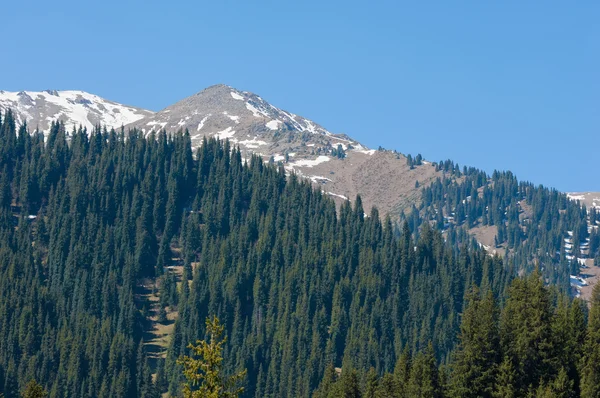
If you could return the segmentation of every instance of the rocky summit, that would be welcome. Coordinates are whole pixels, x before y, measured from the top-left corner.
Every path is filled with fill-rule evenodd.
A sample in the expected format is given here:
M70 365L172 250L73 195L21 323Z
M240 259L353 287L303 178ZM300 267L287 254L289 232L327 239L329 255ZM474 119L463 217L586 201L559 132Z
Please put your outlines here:
M396 215L420 199L415 185L430 183L438 174L434 167L425 162L419 167L409 167L404 156L397 152L370 149L344 134L335 134L311 120L276 107L255 94L225 85L216 85L207 88L156 113L132 123L125 127L137 128L147 134L153 131L165 130L171 132L187 129L191 137L193 146L200 146L203 137L215 137L222 140L226 139L240 147L245 156L256 154L262 156L265 161L280 163L289 171L309 179L315 184L320 186L323 192L338 200L352 199L360 193L366 208L376 205L385 214Z

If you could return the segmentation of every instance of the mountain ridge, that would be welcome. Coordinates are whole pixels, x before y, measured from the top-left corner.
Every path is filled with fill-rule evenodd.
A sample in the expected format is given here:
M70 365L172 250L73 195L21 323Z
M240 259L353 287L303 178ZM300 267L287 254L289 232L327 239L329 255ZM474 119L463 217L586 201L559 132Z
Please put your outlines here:
M13 92L0 90L0 110L5 112L9 109L15 110L15 118L18 125L25 123L40 131L48 131L52 121L59 120L65 123L65 128L69 131L80 126L84 127L91 131L95 125L102 125L117 128L153 113L149 110L117 103L87 92L76 90L59 90L25 91Z
M527 223L531 216L531 204L524 197L516 198L519 215L515 215L510 235L499 215L495 225L490 225L487 212L469 203L482 202L485 188L493 188L493 177L475 168L461 168L449 160L436 163L425 161L419 154L415 159L394 150L370 149L345 134L335 134L313 121L274 106L258 95L223 84L218 84L206 88L157 112L128 108L132 122L125 124L120 114L125 106L87 93L75 91L54 91L9 93L0 91L0 108L7 103L2 101L4 95L17 105L17 121L28 120L32 114L31 108L39 110L38 120L67 119L73 128L78 119L91 132L94 125L90 113L108 127L136 129L146 136L159 131L175 132L185 130L190 134L192 148L199 148L205 138L226 139L239 148L246 159L253 155L261 156L264 162L278 164L290 173L308 180L324 194L329 196L339 205L348 200L353 201L360 195L365 212L375 206L379 212L374 215L389 216L393 221L409 220L413 230L418 230L421 222L437 224L443 230L456 227L463 228L492 255L513 256L515 249L513 239L516 235L518 241L530 227ZM593 262L593 255L586 247L590 243L583 238L577 244L584 248L578 255L576 249L566 248L560 261L574 265L570 267L573 274L579 274L577 261L589 268ZM566 193L564 198L596 210L600 210L600 193ZM432 205L423 193L433 186L437 193L445 190L455 196L454 187L461 186L460 200L441 202ZM467 178L477 178L476 191L468 195L461 190L472 190L464 183ZM561 253L561 247L549 244L547 253L553 253L551 261L557 261L553 252ZM586 222L590 230L599 228L595 220ZM63 108L55 104L62 95L67 102ZM505 214L510 214L511 203L503 203ZM470 214L465 227L465 213L481 212L478 217ZM539 256L530 255L531 261L539 261ZM43 106L48 102L57 106ZM72 112L65 114L64 107ZM564 238L553 237L557 242ZM467 177L472 171L475 177ZM577 286L577 295L582 290Z
M98 124L111 128L137 128L147 135L152 131L165 130L171 132L188 129L194 147L198 147L205 136L229 140L240 147L245 157L255 154L263 157L264 161L281 162L287 170L309 179L336 200L352 200L360 193L366 206L376 205L384 214L401 213L419 201L418 186L425 186L441 175L430 162L423 162L416 166L408 165L408 157L396 151L373 150L344 134L335 134L314 121L276 107L256 94L224 84L214 84L156 112L111 101L87 92L75 90L53 90L12 92L0 90L0 110L14 109L17 125L26 121L31 128L47 132L53 119L64 121L67 131L82 125L90 131ZM590 197L593 193L570 193L572 197ZM585 201L588 206L600 203Z

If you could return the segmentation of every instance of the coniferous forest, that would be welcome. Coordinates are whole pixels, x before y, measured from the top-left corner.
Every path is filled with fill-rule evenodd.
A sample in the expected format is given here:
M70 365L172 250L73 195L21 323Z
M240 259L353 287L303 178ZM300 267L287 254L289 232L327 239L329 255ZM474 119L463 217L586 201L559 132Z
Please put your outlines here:
M451 160L436 164L437 169L444 171L444 176L422 190L422 200L418 209L414 208L411 227L416 230L420 224L427 221L441 230L458 228L493 227L495 231L493 249L501 248L515 269L531 272L537 265L548 281L568 291L569 287L569 275L577 275L581 272L578 258L596 259L600 254L600 235L597 228L600 223L600 213L593 207L588 209L576 201L569 200L566 194L527 182L519 182L512 172L495 172L490 176L478 169L465 167L462 172Z
M191 353L187 346L206 336L206 318L219 317L227 339L223 347L224 371L230 375L246 369L243 397L318 397L565 396L597 397L600 317L600 293L595 294L591 310L543 283L539 272L520 280L510 262L491 256L458 230L440 231L423 222L419 230L381 218L376 209L363 209L360 196L337 209L333 201L307 182L255 157L247 159L227 141L205 140L194 154L188 133L167 134L103 129L66 131L61 123L54 123L47 135L29 134L26 126L17 127L10 111L0 118L0 390L6 398L17 397L34 379L53 397L138 397L181 396L184 380L180 358ZM158 324L173 327L166 345L149 344L149 331ZM160 308L157 318L150 313L149 285Z

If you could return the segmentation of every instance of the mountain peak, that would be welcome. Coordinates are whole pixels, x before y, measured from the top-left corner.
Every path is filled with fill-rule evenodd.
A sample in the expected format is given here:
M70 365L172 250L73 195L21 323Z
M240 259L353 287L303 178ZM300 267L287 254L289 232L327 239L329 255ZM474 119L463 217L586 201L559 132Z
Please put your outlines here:
M395 152L369 150L356 141L343 134L334 134L311 120L279 108L253 93L239 90L226 84L215 84L156 113L116 103L83 91L68 90L57 90L10 92L0 91L0 111L13 110L17 124L26 123L30 126L35 126L41 131L47 132L53 120L62 120L68 130L83 125L90 130L99 124L111 128L136 128L146 134L163 129L171 133L185 129L189 131L193 147L199 147L204 137L227 139L240 148L244 157L254 154L262 157L264 161L280 162L287 171L308 179L320 187L323 192L339 200L354 197L360 192L366 209L375 203L384 213L394 209L403 208L403 204L410 203L419 190L415 181L424 186L439 175L431 165L412 170L407 164L406 158Z
M244 99L245 95L244 93L230 86L223 84L217 84L208 87L179 102L179 104L185 101L192 101L202 105L205 102L212 102L217 101L220 103L233 99Z
M226 94L228 91L233 90L238 91L227 85L223 84L216 84L205 88L195 94L196 96L205 95Z
M132 124L127 127L136 127L148 134L151 130L160 130L175 131L187 128L190 132L193 144L199 144L203 136L213 136L223 139L228 138L232 141L237 143L243 148L257 149L258 146L266 146L274 140L279 140L285 136L289 141L291 136L305 134L327 137L334 137L334 135L321 126L307 119L285 111L270 104L257 95L249 92L238 90L228 85L218 84L206 88L199 92L174 104L157 113Z
M51 122L55 120L63 121L67 130L81 126L86 127L90 132L96 124L117 128L135 121L152 114L150 111L117 103L83 91L67 90L62 91L54 90L46 90L42 91L26 91L14 92L0 91L0 111L5 112L10 108L14 112L17 124L22 124L26 121L28 125L38 127L40 131L48 131Z
M230 86L222 83L218 83L207 87L200 91L200 92L207 91L222 89L230 89L234 88Z

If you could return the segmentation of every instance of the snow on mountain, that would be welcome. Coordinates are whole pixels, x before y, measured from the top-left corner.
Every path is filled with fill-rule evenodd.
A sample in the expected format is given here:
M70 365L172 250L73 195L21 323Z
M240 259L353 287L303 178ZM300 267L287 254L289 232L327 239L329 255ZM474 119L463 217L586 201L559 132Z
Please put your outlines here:
M59 120L63 121L68 132L74 127L84 126L90 131L96 125L118 128L153 114L151 111L120 104L83 91L65 91L47 90L39 92L33 91L9 92L0 90L0 111L5 112L9 109L13 110L18 126L26 121L31 132L36 129L47 132L52 121Z
M257 134L274 132L307 133L330 137L336 140L343 138L349 142L347 138L340 135L334 135L319 125L303 117L282 110L270 104L257 95L244 91L240 91L226 85L214 85L200 92L145 118L131 123L128 127L136 127L146 133L160 129L168 131L175 131L186 128L191 132L201 132L192 134L192 140L200 140L202 136L216 135L221 136L227 129L226 136L235 142L251 139Z
M383 213L392 212L396 215L419 199L419 188L415 188L415 181L419 181L419 186L425 186L440 175L431 164L412 168L408 167L405 156L395 152L371 150L344 134L335 134L309 119L281 109L269 103L258 95L222 84L209 87L162 110L130 124L125 127L137 128L146 134L164 129L168 132L188 129L194 147L200 146L204 137L227 139L241 149L243 157L247 158L252 154L260 155L265 162L280 163L288 171L311 181L328 195L339 201L349 198L353 200L360 193L366 209L376 204Z
M256 94L223 85L216 85L207 88L156 113L146 110L116 103L82 91L0 92L0 112L13 109L18 125L26 121L30 132L37 130L48 133L51 122L58 119L64 122L68 130L80 125L89 129L99 124L111 128L137 128L145 134L165 130L170 133L188 129L194 147L199 147L205 136L228 140L241 149L244 159L253 154L261 156L265 162L281 163L288 173L294 173L308 180L337 201L355 198L360 192L366 209L376 204L383 213L392 212L396 215L419 199L419 192L414 181L423 187L439 176L431 164L410 169L403 155L390 151L371 150L344 134L334 134L315 122L272 105Z
M581 204L589 208L594 208L600 210L600 192L579 192L577 193L567 193L567 197L571 200L576 201L580 201Z

